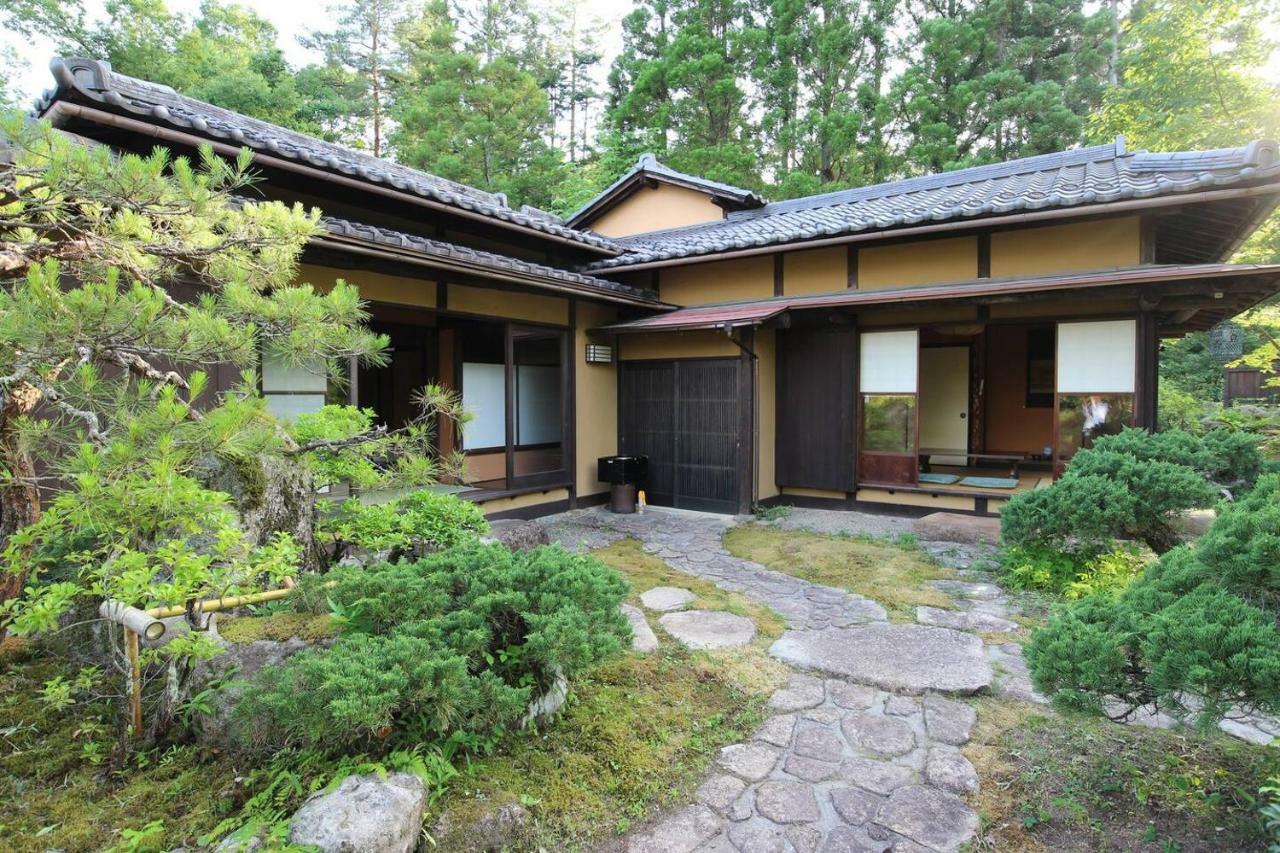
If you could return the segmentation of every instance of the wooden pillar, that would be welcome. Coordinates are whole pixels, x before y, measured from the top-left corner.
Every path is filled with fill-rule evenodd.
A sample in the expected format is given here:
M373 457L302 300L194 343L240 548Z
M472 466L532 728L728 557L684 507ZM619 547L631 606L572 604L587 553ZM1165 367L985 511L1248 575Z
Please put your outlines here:
M1157 428L1158 416L1158 371L1159 349L1158 322L1154 312L1145 311L1139 314L1137 321L1135 401L1134 411L1135 425L1153 431Z
M739 356L738 391L740 418L740 428L738 446L738 476L739 490L738 513L744 515L751 513L755 495L755 466L754 456L758 442L756 411L755 378L756 364L752 353L754 349L754 328L746 327L739 332L742 349Z

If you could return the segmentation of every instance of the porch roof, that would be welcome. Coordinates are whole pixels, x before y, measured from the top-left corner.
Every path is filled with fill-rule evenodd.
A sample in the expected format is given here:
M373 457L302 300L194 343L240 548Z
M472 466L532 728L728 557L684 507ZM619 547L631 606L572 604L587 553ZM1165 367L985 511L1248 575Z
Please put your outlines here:
M1171 314L1171 320L1195 306L1167 300L1171 296L1196 298L1197 283L1207 306L1196 307L1197 320L1191 315L1174 323L1181 330L1206 328L1221 319L1242 311L1280 290L1280 264L1188 264L1184 265L1152 265L1134 268L1026 278L972 279L931 285L869 290L845 290L820 294L720 303L683 308L667 313L604 327L597 331L624 333L721 329L761 325L791 311L825 308L844 309L929 302L962 301L968 302L1007 301L1013 297L1124 287L1139 287L1144 301L1152 304L1150 309ZM1187 294L1175 285L1193 285Z

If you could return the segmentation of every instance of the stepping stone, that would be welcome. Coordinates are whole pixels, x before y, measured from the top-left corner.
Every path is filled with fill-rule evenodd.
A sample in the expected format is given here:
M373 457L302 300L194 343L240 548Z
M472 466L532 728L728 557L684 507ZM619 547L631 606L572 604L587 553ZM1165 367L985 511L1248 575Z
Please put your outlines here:
M827 726L811 723L801 725L796 734L794 752L802 756L828 761L839 761L843 750L843 744L838 734Z
M797 853L815 853L823 839L822 832L812 827L800 826L792 826L787 829L786 834L788 839Z
M697 792L697 798L699 802L721 813L730 808L746 788L746 784L736 777L726 774L719 774L713 776L701 785Z
M877 696L877 692L874 688L833 679L826 682L827 691L836 705L842 708L856 710L864 710L871 707Z
M954 794L919 785L912 785L897 789L881 807L876 818L877 823L926 847L941 851L953 851L972 838L979 825L978 815Z
M954 611L925 606L918 606L916 613L917 622L926 625L948 628L964 631L987 632L1013 632L1018 630L1018 624L1002 617L976 610Z
M931 739L950 745L959 746L968 742L977 718L976 711L966 704L931 694L926 696L923 701L926 730Z
M717 834L721 829L723 821L705 805L693 805L685 808L666 818L648 832L632 838L627 845L628 853L691 853L703 843Z
M930 586L950 595L976 599L995 599L1002 595L1001 589L994 584L953 580L935 580L926 582Z
M790 744L797 720L795 714L785 714L773 717L763 723L755 734L755 739L777 746L784 747Z
M812 822L818 820L821 815L812 785L806 783L780 780L771 780L760 784L756 794L756 810L761 816L780 824Z
M656 611L669 611L680 610L684 608L695 600L694 594L688 589L664 586L653 588L641 594L640 599L645 608Z
M1000 538L1000 519L996 517L971 516L952 513L939 512L930 514L916 520L912 525L914 534L920 539L927 541L998 545Z
M627 618L633 631L632 650L638 653L645 654L655 651L658 647L658 640L641 611L636 607L623 603L619 608Z
M900 716L908 716L920 712L920 705L916 700L908 696L890 695L886 702L885 709L885 713L889 715Z
M975 769L969 760L954 747L942 745L930 748L927 756L924 775L927 782L932 785L957 794L973 793L979 789L979 780Z
M842 766L839 762L839 755L834 756L835 761L829 761L792 754L786 758L782 769L789 774L805 781L814 783L831 779L840 773Z
M666 614L658 620L663 628L685 647L694 650L720 649L742 646L751 642L756 632L755 624L749 619L722 611L693 610Z
M770 708L782 711L800 711L819 706L824 700L825 694L822 682L810 676L794 674L788 680L787 686L776 691L771 697L768 704Z
M785 853L786 843L782 828L760 819L754 819L738 823L731 824L727 830L728 837L737 853Z
M889 757L899 756L911 751L916 745L915 733L909 725L901 719L867 714L857 714L846 719L842 724L842 729L850 744L859 749L879 755Z
M833 806L845 823L852 825L861 825L874 817L884 799L862 789L854 787L846 787L832 790L830 794Z
M913 773L909 768L888 762L862 758L854 758L845 760L842 766L841 777L853 784L877 794L887 795L911 781Z
M849 826L838 826L829 833L819 853L883 853L888 849L884 843L869 843L863 839L858 830ZM896 844L892 849L894 853L899 853L900 847Z
M765 744L752 743L731 745L722 748L717 760L720 766L730 773L748 782L755 782L764 779L773 769L782 753L782 750Z
M897 692L918 693L931 690L969 694L989 690L994 673L984 654L982 641L972 634L943 628L906 624L873 624L854 628L832 628L815 631L788 631L770 647L770 654L781 661L801 668L821 671Z

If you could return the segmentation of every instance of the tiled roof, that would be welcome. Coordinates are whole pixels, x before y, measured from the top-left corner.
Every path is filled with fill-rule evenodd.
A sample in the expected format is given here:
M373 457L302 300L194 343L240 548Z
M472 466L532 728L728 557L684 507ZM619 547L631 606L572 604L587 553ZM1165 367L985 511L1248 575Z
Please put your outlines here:
M626 253L590 264L590 269L601 270L641 263L910 226L943 221L1144 198L1224 187L1280 176L1280 155L1274 141L1258 141L1242 147L1200 152L1163 153L1125 152L1122 140L1113 143L768 204L757 209L730 212L724 220L617 238Z
M568 227L556 215L530 207L510 208L501 194L490 193L253 118L178 94L171 88L114 72L108 62L81 58L53 59L50 67L57 85L36 102L36 112L42 114L56 101L71 93L142 118L289 160L375 184L384 185L518 227L538 231L611 253L618 249L609 238Z
M653 291L626 285L588 275L530 262L504 255L470 248L402 232L325 215L320 223L333 236L357 240L409 252L423 258L481 268L492 273L498 278L520 277L537 279L559 289L581 290L588 295L599 295L605 299L656 308L664 307Z
M575 227L581 226L588 216L624 193L629 185L647 178L703 191L736 207L743 208L759 208L767 202L753 191L678 171L660 163L651 152L641 156L635 165L568 218L566 222Z
M1221 296L1211 297L1217 315L1233 316L1280 290L1280 264L1212 264L1150 265L1136 268L996 279L970 279L954 282L868 290L846 289L825 293L737 301L686 307L662 314L602 327L598 330L618 333L715 329L762 324L788 311L821 308L852 308L1000 296L1196 281L1221 281Z

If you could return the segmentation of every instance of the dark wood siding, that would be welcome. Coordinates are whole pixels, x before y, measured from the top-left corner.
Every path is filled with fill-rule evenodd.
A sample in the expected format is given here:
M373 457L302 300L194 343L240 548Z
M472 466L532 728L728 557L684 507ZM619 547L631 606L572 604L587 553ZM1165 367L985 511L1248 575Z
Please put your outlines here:
M856 409L856 332L852 327L834 330L795 329L778 332L776 382L776 485L850 492L855 489Z
M622 362L620 370L620 454L643 454L649 456L649 475L645 487L649 502L683 508L733 513L738 511L743 480L740 471L740 455L751 442L741 434L743 403L739 389L741 361L734 359Z

